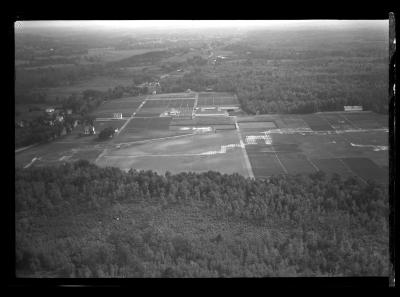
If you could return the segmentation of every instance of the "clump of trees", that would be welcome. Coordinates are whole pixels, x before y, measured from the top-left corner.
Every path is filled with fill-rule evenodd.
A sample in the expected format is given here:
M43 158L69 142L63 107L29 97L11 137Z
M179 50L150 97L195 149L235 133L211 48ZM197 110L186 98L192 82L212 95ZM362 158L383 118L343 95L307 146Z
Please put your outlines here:
M170 174L160 175L154 172L132 170L124 172L116 168L100 168L86 161L80 161L55 167L33 167L26 169L16 168L15 179L16 233L17 268L19 272L36 275L44 271L56 276L73 277L226 277L237 276L388 275L388 203L387 188L370 181L366 184L356 178L342 180L339 175L327 176L323 172L307 175L276 176L265 180L247 179L237 174L228 175L215 172ZM186 213L192 210L217 222L236 222L258 231L258 235L253 237L246 233L235 233L185 237L174 231L162 232L151 223L151 217L157 217L169 209L181 210ZM123 211L129 207L135 210L136 215L123 217ZM53 226L47 222L61 222Z
M98 138L101 140L106 140L113 137L115 133L115 130L112 126L104 128L98 135Z

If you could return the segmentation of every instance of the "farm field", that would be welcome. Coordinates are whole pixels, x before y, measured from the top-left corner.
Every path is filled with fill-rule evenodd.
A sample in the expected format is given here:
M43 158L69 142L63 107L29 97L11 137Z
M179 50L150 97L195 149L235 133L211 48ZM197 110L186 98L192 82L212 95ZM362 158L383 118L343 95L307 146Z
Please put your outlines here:
M109 126L119 129L123 128L111 141L99 142L96 136L78 137L76 133L49 144L41 145L16 154L16 164L25 166L37 158L30 166L76 160L82 158L95 162L102 166L114 166L125 169L154 170L161 173L187 171L199 172L213 170L229 173L237 173L258 178L265 178L272 175L306 173L311 173L322 170L329 174L337 173L343 177L356 175L365 180L370 179L383 183L388 181L388 140L387 117L370 112L332 112L301 115L282 115L276 114L252 116L213 116L182 119L160 115L170 108L182 109L182 105L187 105L189 109L193 109L197 96L207 101L217 93L191 93L151 94L146 97L131 97L109 101L99 107L93 114L98 118L94 124L97 132ZM114 112L122 112L124 117L130 117L136 112L134 117L121 120L102 120L101 117L112 117ZM229 95L220 93L221 98Z
M229 93L225 93L219 92L220 93L212 92L201 92L203 93L199 93L198 100L198 106L202 107L203 106L239 106L238 98L234 95Z
M95 120L94 123L95 131L96 129L97 133L106 128L107 127L112 127L115 129L120 129L126 122L126 120L118 120L115 119L111 120Z
M257 140L246 144L246 149L255 177L265 177L273 174L294 173L310 173L322 170L329 174L337 173L342 176L356 175L366 180L370 179L380 182L386 182L388 177L388 134L384 124L387 120L386 116L369 113L361 114L351 114L334 113L330 114L306 115L281 115L279 121L276 115L258 117L258 123L247 118L238 118L238 125L241 130L244 140L255 139ZM330 124L324 121L326 116L332 122L339 123L345 117L351 117L358 126L350 125L344 120L344 125L333 128ZM271 122L277 125L278 129L269 128ZM294 124L298 124L296 129Z
M174 110L180 113L175 117L185 116L190 118L195 104L195 96L191 93L176 93L174 94L164 94L147 96L145 103L137 113L137 117L153 117L164 116L164 113Z
M128 117L132 115L141 104L145 97L125 97L127 98L115 99L107 101L102 104L93 112L90 114L96 117L101 117L108 118L113 117L113 113L122 113L122 117Z
M143 170L154 170L161 173L168 171L175 173L183 171L188 171L199 172L212 170L227 173L238 173L248 177L248 172L246 166L242 150L238 145L239 139L236 130L227 132L199 135L178 136L173 138L162 140L123 146L119 149L115 149L108 151L98 160L97 164L103 166L116 166L127 170L131 168Z
M29 164L29 166L39 166L55 164L62 162L72 161L80 159L84 159L93 162L102 151L104 148L104 144L95 140L95 136L78 137L75 135L69 135L50 143L38 145L15 154L15 166L25 167Z
M126 142L139 141L157 138L169 137L178 135L188 132L172 131L169 130L170 117L154 117L156 118L148 117L149 118L133 117L130 121L117 137L115 137L113 141L116 143L119 142Z

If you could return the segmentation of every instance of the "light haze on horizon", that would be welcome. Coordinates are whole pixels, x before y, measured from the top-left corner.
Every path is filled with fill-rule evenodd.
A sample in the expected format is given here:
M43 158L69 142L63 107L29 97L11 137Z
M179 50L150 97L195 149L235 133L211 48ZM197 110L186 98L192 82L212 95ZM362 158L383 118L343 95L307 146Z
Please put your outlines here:
M125 21L101 20L67 21L63 20L57 21L17 21L15 24L16 31L20 31L24 29L41 29L56 28L93 29L97 30L101 29L106 30L131 29L155 29L159 30L180 29L184 30L189 29L208 29L212 28L227 29L267 28L275 29L296 28L333 28L340 29L370 27L388 25L388 20L383 20L129 20Z

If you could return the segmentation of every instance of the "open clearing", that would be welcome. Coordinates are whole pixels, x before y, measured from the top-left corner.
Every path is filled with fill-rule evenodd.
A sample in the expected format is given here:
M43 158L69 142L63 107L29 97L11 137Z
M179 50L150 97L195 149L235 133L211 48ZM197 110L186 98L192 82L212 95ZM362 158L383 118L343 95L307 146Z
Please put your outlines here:
M128 117L132 115L141 104L145 97L125 97L127 98L115 99L107 101L102 104L93 112L90 114L96 117L103 118L112 118L115 113L122 113L122 117Z
M237 144L240 142L236 131L231 131L227 132L183 136L159 140L155 140L142 143L138 143L128 144L118 149L114 149L109 151L98 160L97 164L105 166L115 166L124 169L154 170L161 173L168 171L175 173L183 171L188 171L199 172L212 170L227 173L237 173L247 176L247 171L243 154L241 148Z
M97 132L108 126L122 130L110 141L99 142L96 135L80 137L74 132L51 143L41 145L16 153L16 166L40 166L44 164L56 164L60 162L68 162L82 158L96 163L101 166L115 166L123 169L154 170L161 173L188 171L199 172L212 170L262 178L280 174L310 173L322 170L329 174L336 173L343 177L355 175L365 180L370 179L385 184L388 179L388 117L370 112L336 112L301 115L266 115L233 117L227 116L210 116L181 119L168 116L160 117L160 113L171 107L180 109L185 104L193 109L197 96L206 100L218 97L216 93L191 93L158 94L145 97L132 97L109 101L98 108L93 114L98 116L95 126ZM114 112L122 112L126 119L99 119L100 115L108 114L111 118ZM228 94L219 94L220 98L228 97Z
M72 93L77 93L77 94L89 89L91 90L106 91L111 88L111 89L118 85L126 86L131 85L133 82L131 77L115 77L117 78L109 77L103 77L99 76L73 85L56 87L43 89L46 93L49 100L54 101L58 98L65 98L69 97Z

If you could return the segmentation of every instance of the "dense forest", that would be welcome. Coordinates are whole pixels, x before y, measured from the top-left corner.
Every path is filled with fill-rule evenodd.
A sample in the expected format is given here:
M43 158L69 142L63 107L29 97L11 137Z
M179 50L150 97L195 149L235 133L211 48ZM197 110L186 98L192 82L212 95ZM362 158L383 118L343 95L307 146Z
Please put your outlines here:
M116 168L99 168L85 160L51 167L16 168L15 178L16 236L16 267L18 276L67 277L222 277L245 276L346 276L388 275L388 198L387 187L353 178L342 180L339 175L327 176L322 172L309 175L276 176L265 180L247 179L237 174L229 175L215 172L170 174L160 175L151 171L122 171Z
M387 62L383 59L374 59L350 58L343 60L339 58L311 59L306 60L296 59L283 60L275 59L268 60L262 59L249 58L242 60L235 60L225 61L212 67L195 65L190 71L180 78L170 77L161 83L163 92L181 92L189 88L195 91L203 91L211 87L214 91L233 92L237 94L243 110L251 114L284 113L311 113L319 111L343 111L343 105L362 105L367 110L383 113L388 112L387 89L388 81L386 76L387 70Z

